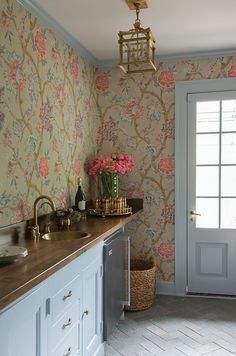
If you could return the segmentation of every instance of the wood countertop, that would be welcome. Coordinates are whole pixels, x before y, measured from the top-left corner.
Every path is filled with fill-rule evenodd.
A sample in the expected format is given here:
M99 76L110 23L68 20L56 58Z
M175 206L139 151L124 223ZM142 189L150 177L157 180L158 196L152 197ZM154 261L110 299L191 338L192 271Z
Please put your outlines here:
M99 242L104 240L114 232L129 222L136 218L138 213L142 210L142 199L130 199L128 204L132 206L133 211L132 215L102 218L98 217L90 216L85 220L80 221L77 225L73 227L73 230L84 231L91 233L91 237L85 239L56 241L48 241L41 239L37 242L23 238L19 239L18 245L28 248L28 256L10 264L0 265L0 311L8 305L66 265Z

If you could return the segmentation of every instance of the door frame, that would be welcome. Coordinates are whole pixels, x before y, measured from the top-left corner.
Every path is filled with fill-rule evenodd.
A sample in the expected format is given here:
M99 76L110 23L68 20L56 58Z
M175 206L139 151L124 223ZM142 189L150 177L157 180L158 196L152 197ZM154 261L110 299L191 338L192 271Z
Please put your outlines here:
M176 83L175 90L175 289L176 295L186 295L187 291L187 220L187 141L187 118L187 108L187 98L188 94L211 92L236 90L236 78L224 78L222 79L199 80L193 81L181 81Z

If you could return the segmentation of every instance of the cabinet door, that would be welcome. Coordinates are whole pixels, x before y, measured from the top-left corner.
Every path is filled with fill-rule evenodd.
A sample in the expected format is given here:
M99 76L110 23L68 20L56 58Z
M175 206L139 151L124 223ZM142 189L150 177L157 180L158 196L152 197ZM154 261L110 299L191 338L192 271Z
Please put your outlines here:
M47 352L47 337L46 314L45 306L46 300L46 288L42 286L19 302L1 314L0 315L0 356L46 356Z
M83 270L83 297L82 299L83 303L82 318L82 338L83 356L94 356L102 343L102 258L96 258L87 268Z

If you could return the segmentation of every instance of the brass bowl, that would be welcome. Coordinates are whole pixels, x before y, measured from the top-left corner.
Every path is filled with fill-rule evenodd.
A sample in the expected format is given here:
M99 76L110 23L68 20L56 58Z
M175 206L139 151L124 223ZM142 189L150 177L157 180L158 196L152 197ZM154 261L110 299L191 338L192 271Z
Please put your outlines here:
M43 240L51 241L70 240L85 239L91 237L91 234L86 232L80 231L58 231L54 232L50 232L45 234L41 236Z

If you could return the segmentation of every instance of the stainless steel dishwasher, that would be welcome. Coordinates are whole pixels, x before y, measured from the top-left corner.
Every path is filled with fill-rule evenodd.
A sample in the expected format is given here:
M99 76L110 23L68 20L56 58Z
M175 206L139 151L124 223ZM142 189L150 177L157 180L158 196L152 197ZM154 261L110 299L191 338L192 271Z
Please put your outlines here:
M108 238L104 243L103 257L104 269L104 279L103 284L104 288L103 293L104 298L103 309L104 331L103 329L104 340L108 339L117 323L118 323L123 313L124 305L130 305L130 238L120 229Z

